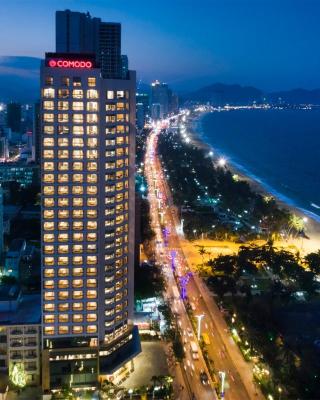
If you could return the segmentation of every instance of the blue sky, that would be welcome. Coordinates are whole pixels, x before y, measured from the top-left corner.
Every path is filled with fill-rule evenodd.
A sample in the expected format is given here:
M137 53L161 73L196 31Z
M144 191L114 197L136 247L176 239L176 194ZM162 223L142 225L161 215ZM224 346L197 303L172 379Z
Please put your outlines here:
M118 21L122 23L123 31L123 52L128 54L131 68L136 69L140 78L147 82L157 78L178 86L185 82L196 86L213 82L236 83L256 86L266 90L277 90L298 87L313 88L320 87L320 60L319 51L320 29L320 1L315 0L161 0L12 0L1 0L0 27L1 40L0 45L0 55L29 56L42 57L45 51L54 51L54 10L68 8L72 10L86 11L106 21Z

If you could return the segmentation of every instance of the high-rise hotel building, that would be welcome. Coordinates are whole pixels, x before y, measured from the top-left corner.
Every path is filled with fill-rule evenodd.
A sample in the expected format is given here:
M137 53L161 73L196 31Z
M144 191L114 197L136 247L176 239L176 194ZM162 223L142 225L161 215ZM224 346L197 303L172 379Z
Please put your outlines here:
M134 71L129 71L126 77L109 78L108 71L102 71L99 54L87 52L85 46L77 53L65 52L47 53L41 67L41 111L42 225L42 293L43 357L43 389L56 389L66 385L74 387L95 387L104 378L115 379L130 359L140 351L137 331L132 323L133 303L134 218L135 120L135 102L136 80ZM105 36L101 36L99 47ZM61 40L61 31L57 35ZM89 22L86 14L85 23ZM64 35L69 35L67 28Z

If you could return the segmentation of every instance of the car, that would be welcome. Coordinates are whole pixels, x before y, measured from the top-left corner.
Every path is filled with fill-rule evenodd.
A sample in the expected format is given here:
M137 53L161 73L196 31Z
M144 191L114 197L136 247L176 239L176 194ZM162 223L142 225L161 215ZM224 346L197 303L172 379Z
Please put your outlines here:
M200 380L203 385L208 385L209 383L209 381L208 376L206 372L202 370L200 373Z

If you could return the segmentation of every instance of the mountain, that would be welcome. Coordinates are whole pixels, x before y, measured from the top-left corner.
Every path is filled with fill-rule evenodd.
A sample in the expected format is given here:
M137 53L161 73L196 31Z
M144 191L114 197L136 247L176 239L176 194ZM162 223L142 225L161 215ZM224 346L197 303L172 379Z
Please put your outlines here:
M266 95L267 100L272 103L276 103L280 101L285 103L292 104L309 104L320 105L320 89L309 90L298 88L300 89L295 89L288 91L274 92Z
M0 56L0 101L9 102L9 101L32 102L39 98L39 77L40 59L33 57Z
M216 83L202 88L190 93L183 96L185 101L210 102L216 105L233 104L252 104L253 101L260 102L263 97L263 92L256 88L248 86L241 86L236 84L230 85L220 83Z

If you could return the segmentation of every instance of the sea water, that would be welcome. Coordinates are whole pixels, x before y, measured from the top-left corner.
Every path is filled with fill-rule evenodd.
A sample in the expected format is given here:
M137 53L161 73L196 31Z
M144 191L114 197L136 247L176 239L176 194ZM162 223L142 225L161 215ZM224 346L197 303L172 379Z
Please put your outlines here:
M246 175L256 180L263 185L265 189L288 204L298 207L320 222L320 109L281 109L250 109L215 112L205 115L201 121L202 139L211 145L216 153L223 156L240 171Z

